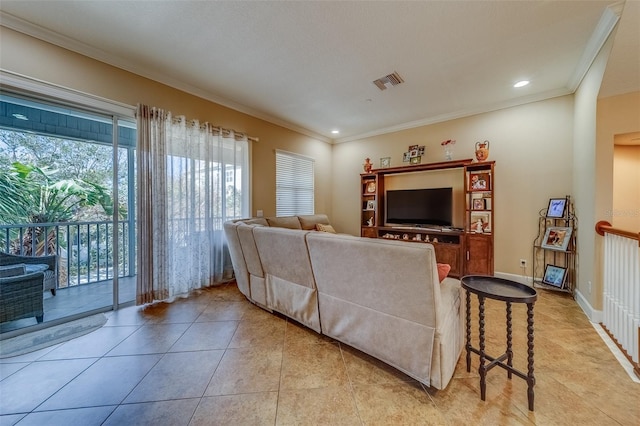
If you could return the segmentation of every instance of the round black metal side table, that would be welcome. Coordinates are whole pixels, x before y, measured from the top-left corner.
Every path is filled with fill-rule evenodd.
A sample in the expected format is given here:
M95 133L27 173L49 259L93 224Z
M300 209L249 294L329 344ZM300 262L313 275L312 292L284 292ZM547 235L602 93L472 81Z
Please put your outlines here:
M509 380L514 374L527 381L528 388L527 393L529 410L534 412L534 387L535 383L534 372L534 319L533 312L534 304L537 299L537 294L536 290L523 284L504 279L488 276L469 275L461 278L462 287L466 290L466 356L467 372L470 372L471 352L477 353L480 357L479 373L480 377L481 400L486 401L486 373L495 366L499 366L506 370ZM495 358L485 353L485 298L506 302L507 349L505 353ZM512 334L512 303L525 303L527 307L527 328L528 370L526 374L513 367ZM471 346L471 314L470 309L471 293L477 294L479 304L479 349Z

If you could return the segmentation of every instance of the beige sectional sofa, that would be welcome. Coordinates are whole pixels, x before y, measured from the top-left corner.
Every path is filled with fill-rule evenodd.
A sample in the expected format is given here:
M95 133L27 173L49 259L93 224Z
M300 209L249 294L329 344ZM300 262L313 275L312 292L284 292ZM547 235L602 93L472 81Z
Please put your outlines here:
M450 277L439 282L433 247L429 244L415 244L407 242L365 238L315 231L317 223L330 224L326 214L281 218L257 218L225 223L225 230L239 290L252 302L268 310L279 312L312 329L358 349L385 362L428 386L444 389L450 381L464 344L463 327L464 299L459 281Z

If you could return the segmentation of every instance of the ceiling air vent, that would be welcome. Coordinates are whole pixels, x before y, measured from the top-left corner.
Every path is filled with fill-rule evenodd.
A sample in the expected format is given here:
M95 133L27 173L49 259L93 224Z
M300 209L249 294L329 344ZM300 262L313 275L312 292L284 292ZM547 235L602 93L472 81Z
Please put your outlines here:
M401 76L396 72L393 73L373 81L374 84L381 90L385 90L389 87L397 85L404 82Z

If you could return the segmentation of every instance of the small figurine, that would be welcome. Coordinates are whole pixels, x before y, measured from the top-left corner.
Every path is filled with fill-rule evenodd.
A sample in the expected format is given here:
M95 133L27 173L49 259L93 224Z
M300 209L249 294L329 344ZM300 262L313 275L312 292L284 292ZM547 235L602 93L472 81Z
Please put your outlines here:
M367 222L367 226L373 226L374 222L374 218L372 216Z
M370 173L373 165L370 160L370 158L366 158L365 161L365 163L363 165L365 173Z

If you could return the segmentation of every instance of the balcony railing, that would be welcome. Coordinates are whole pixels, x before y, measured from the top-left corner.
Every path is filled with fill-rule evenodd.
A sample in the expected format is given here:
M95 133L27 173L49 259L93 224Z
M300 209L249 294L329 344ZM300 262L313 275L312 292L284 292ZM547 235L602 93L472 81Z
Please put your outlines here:
M113 279L116 270L119 277L135 275L135 239L129 222L119 222L115 227L112 221L87 221L85 222L72 222L0 225L0 251L8 253L31 256L36 256L56 254L58 258L58 288L87 284ZM117 252L114 252L114 239L118 237Z

